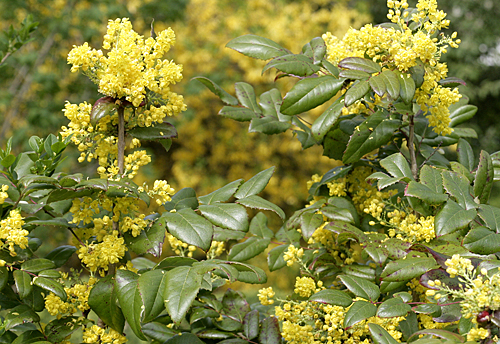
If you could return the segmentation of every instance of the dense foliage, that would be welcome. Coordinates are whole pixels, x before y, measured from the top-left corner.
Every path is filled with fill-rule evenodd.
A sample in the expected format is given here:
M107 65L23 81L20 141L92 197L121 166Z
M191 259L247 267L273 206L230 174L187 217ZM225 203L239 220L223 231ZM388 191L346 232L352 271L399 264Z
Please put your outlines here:
M467 139L476 137L474 130L458 125L473 117L477 110L455 87L465 82L449 76L442 56L460 44L457 33L446 35L439 32L450 24L434 0L420 0L414 9L405 1L388 1L390 23L349 30L341 40L329 32L313 39L297 54L268 38L251 34L232 39L226 46L252 58L269 61L262 71L277 70L276 79L293 78L284 97L277 88L265 91L257 98L255 88L246 82L235 83L235 97L206 76L194 77L227 104L219 112L221 116L250 124L249 131L271 135L292 131L304 151L315 145L329 158L342 164L308 181L309 203L287 219L283 209L259 196L271 179L276 168L267 168L245 181L238 179L202 197L189 187L176 192L164 179L137 183L139 172L152 158L141 146L151 140L169 150L178 133L171 118L187 110L183 96L173 90L182 77L183 66L165 57L176 41L172 28L156 32L153 23L148 37L137 34L128 18L110 20L100 50L87 43L73 47L67 57L72 72L82 72L103 96L94 102L66 103L63 111L69 122L58 135L29 138L29 152L13 153L11 139L0 153L1 178L0 269L0 343L125 343L131 336L154 343L399 343L492 343L498 341L500 322L500 225L500 209L488 204L493 182L499 178L500 154L483 151L476 157ZM268 270L286 269L297 264L300 270L292 296L277 296L272 286L260 289L258 304L250 304L240 291L226 287L235 281L259 285L267 282L266 271L247 262L268 249ZM65 149L71 143L79 149L78 163L96 161L95 170L87 174L59 172ZM11 28L1 49L5 60L27 41L36 25L28 19L18 30ZM46 226L57 232L68 231L73 237L72 245L53 246L46 255L40 247L47 242L32 234ZM275 213L284 223L276 232L268 227L268 214ZM303 113L325 104L319 116L310 124ZM444 148L456 146L457 162L445 155ZM77 259L82 269L68 269L70 259ZM168 241L173 254L166 256L162 245ZM124 335L125 324L132 333Z

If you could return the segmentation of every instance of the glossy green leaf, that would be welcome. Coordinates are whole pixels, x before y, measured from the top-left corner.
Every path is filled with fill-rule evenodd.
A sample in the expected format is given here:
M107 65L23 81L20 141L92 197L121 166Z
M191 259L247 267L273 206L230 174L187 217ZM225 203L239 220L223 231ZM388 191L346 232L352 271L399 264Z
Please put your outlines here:
M223 309L225 314L233 319L237 319L238 321L243 322L246 314L251 310L249 305L244 296L240 292L230 289L228 289L224 294L222 301Z
M165 302L165 306L174 323L179 324L182 320L189 309L196 296L197 295L202 283L202 274L196 267L181 266L168 271L166 274L166 284L163 295Z
M370 281L371 282L375 282L376 272L375 274L375 269L369 266L356 264L352 264L348 265L344 265L342 268L342 272L346 275L359 278Z
M476 106L472 105L464 105L457 108L450 113L450 122L449 126L454 127L470 119L474 116L478 109Z
M470 144L466 140L461 138L458 142L457 146L457 150L458 162L462 164L464 166L471 172L474 168L474 153Z
M56 279L61 277L61 276L60 272L54 269L48 269L50 270L46 270L40 271L38 275L41 277L44 277Z
M68 245L62 245L53 250L46 255L45 258L50 260L55 263L55 267L60 267L66 263L76 250L76 247Z
M141 297L144 306L142 316L144 322L149 322L153 320L164 310L163 290L165 289L166 280L165 275L165 271L161 270L152 270L141 274L137 281L137 287Z
M296 54L288 54L273 59L262 69L262 74L269 69L274 68L287 74L290 74L298 76L309 76L319 71L320 67L314 64L313 63L312 59L304 55Z
M405 196L415 197L422 200L427 203L432 204L438 204L444 202L448 199L448 195L441 193L437 193L432 190L425 185L415 181L410 181L407 186L405 190Z
M410 104L412 102L415 92L416 87L413 79L410 74L402 73L397 73L398 75L399 80L400 84L400 95L404 103Z
M324 58L327 50L325 42L321 37L314 37L310 42L306 44L306 46L311 48L312 52L312 56L314 64L319 65L320 65ZM303 53L304 51L304 47L303 49Z
M243 82L236 82L235 85L235 89L236 95L239 101L244 107L248 108L254 112L254 113L258 114L263 113L257 103L254 88L250 84Z
M64 341L65 338L69 336L73 333L81 328L82 322L75 316L68 316L58 319L52 320L45 326L44 331L47 339L52 343L58 343Z
M356 70L344 69L345 70L340 70L339 74L339 78L340 77L352 80L368 80L370 77L372 75L363 71Z
M441 170L435 167L427 165L424 165L420 171L420 182L436 193L442 194L444 189L442 183L442 179Z
M214 229L213 240L218 241L239 240L243 239L245 236L245 232L237 231L215 227Z
M396 73L390 70L383 70L379 75L382 79L386 86L388 96L391 100L395 100L399 97L400 93L400 81Z
M338 290L332 289L324 289L310 296L309 301L313 301L326 304L331 304L344 307L348 307L353 303L352 297L347 294L346 292Z
M37 258L35 259L31 259L25 262L21 265L21 269L25 271L33 273L37 273L43 270L51 269L56 267L56 266L53 261L50 260L45 258Z
M9 312L5 314L5 318L3 322L3 328L7 331L19 325L27 323L39 322L40 318L38 314L32 309L28 306L23 304L15 307L9 310Z
M390 282L398 282L407 281L420 276L426 272L432 269L437 267L437 263L433 258L419 257L415 257L413 258L407 258L389 262L386 266L382 272L380 276L383 280Z
M275 213L283 220L285 219L285 214L283 210L278 206L256 195L252 195L239 199L235 202L249 208L272 211Z
M145 229L146 230L141 231L139 235L135 237L129 232L124 233L125 242L129 248L131 250L137 254L143 254L147 253L151 254L156 257L160 256L162 252L162 249L165 238L166 221L165 217L160 217L151 225Z
M329 100L339 92L343 84L344 79L338 79L327 74L326 76L307 78L298 81L286 95L281 106L281 113L291 116L299 114L314 108Z
M405 158L401 153L395 153L385 158L380 161L380 165L385 168L386 171L391 175L396 178L404 178L409 181L410 180L414 180L409 164Z
M12 339L8 341L9 342L3 340L7 340L8 339L3 337L5 336L0 336L0 343L17 344L26 344L39 343L37 344L44 343L50 343L52 342L43 341L47 338L40 331L36 330L31 330L23 332L16 338L13 332L7 332L7 334L12 333L15 339Z
M388 119L386 114L380 111L368 117L356 130L355 130L350 139L342 159L345 164L352 163L359 160L363 155L367 154L385 144L392 138L394 131L398 129L401 124L399 120L392 120Z
M367 239L365 233L356 227L346 222L337 220L333 220L327 224L324 228L338 234L337 239L338 244L341 240L342 242L342 237L346 237L351 238L357 241L365 242Z
M460 280L459 282L458 277L452 278L450 276L443 268L439 268L430 270L421 276L419 281L421 285L427 288L432 289L437 289L433 286L429 285L429 282L438 279L449 288L453 290L459 290Z
M31 221L28 223L32 225L43 226L53 226L64 227L66 228L71 227L67 219L63 218L52 218L54 219L42 220L37 220Z
M118 269L115 275L115 282L116 294L125 318L128 324L136 336L142 340L146 340L141 328L141 315L143 311L143 305L140 292L138 288L138 280L139 276L133 272L128 270Z
M226 202L231 198L243 181L243 179L238 179L224 186L223 187L208 194L207 195L198 197L199 202L202 204L211 204L219 202Z
M426 304L421 304L413 308L414 313L428 314L434 317L436 316L440 316L442 311L440 306L436 304L428 303Z
M435 229L437 237L447 234L452 233L457 230L468 226L471 221L476 217L477 213L476 209L471 209L467 210L462 207L453 201L449 199L444 206L437 214L435 217Z
M201 248L202 250L207 251L210 247L212 239L213 229L212 223L194 212L191 208L185 208L173 213L165 213L161 216L166 219L169 233L173 235L180 240L187 243Z
M344 285L355 295L364 299L372 301L376 301L380 295L380 291L378 286L373 283L368 281L365 279L359 277L344 275L340 275L338 276Z
M314 140L321 141L326 134L333 126L336 123L342 112L344 105L340 100L344 98L340 98L337 100L315 120L311 128L312 133Z
M377 312L377 316L383 318L389 318L393 317L406 316L411 310L411 306L407 304L399 297L394 297L396 298L391 298L383 302L378 307Z
M99 317L104 323L120 333L123 332L125 321L122 310L117 304L117 288L115 285L112 275L108 275L97 282L90 291L88 302L90 307Z
M442 171L443 181L443 185L447 193L454 197L459 205L467 210L478 207L474 200L470 193L470 183L468 179L464 176L458 173L451 171Z
M344 105L347 107L353 104L358 100L362 98L368 93L370 89L370 85L368 81L364 80L358 80L351 86L349 88L345 94L344 97Z
M281 336L278 319L275 317L267 317L261 321L261 328L259 336L259 343L264 344L281 344Z
M255 35L250 34L248 35L241 36L230 41L226 46L227 47L235 50L247 56L259 59L266 60L292 53L275 42L267 38L262 37Z
M249 132L260 132L267 135L272 135L282 133L292 127L291 123L279 121L276 117L270 116L260 118L253 118L250 124L249 128Z
M199 339L196 335L189 332L183 332L182 335L177 335L168 340L168 341L164 342L164 344L205 344L204 342Z
M238 191L233 195L238 199L243 198L260 193L266 186L275 170L275 166L269 168L258 173L247 181L242 184L238 189Z
M241 122L251 121L253 119L258 118L256 113L252 110L247 108L241 107L224 106L219 112L218 114L224 117L235 120Z
M363 301L355 301L349 309L344 317L344 321L343 325L345 329L348 329L354 325L366 319L376 315L377 307L369 302Z
M52 279L47 278L43 277L37 277L33 278L33 284L41 288L53 293L57 296L63 301L67 301L67 295L62 285L58 282Z
M379 325L374 323L373 323L368 324L368 325L370 332L370 333L375 344L395 344L400 343L390 335L384 328Z
M283 116L279 111L283 100L281 94L280 90L274 88L261 94L259 100L259 104L262 109L265 116L272 116L280 119L281 120L287 117Z
M250 223L249 232L252 234L261 238L267 238L271 239L274 235L274 233L267 225L268 220L267 218L263 213L259 212L253 218Z
M31 276L27 273L23 271L19 270L14 270L16 271L13 271L14 282L20 298L23 299L27 297L32 291L33 288Z
M286 266L286 262L283 257L284 256L284 252L288 249L288 245L280 245L275 247L269 251L267 259L269 271L274 271L282 268Z
M345 58L339 62L338 66L342 68L363 71L369 73L376 73L381 71L380 65L372 61L373 60L357 57L349 57Z
M251 340L257 337L259 333L259 311L255 309L247 313L244 317L243 324L243 328L244 334L247 339Z
M172 338L178 334L178 332L168 327L164 324L157 322L150 322L142 325L142 330L145 335L157 341L152 343L165 343ZM199 340L192 343L203 343ZM196 340L198 338L195 335Z
M170 211L174 209L179 210L187 208L196 209L199 205L195 190L191 188L183 188L177 192L173 197L172 195L171 201L164 204L165 211Z
M412 334L412 336L407 340L410 342L414 339L418 338L422 335L431 335L440 338L446 339L451 341L454 343L456 342L463 343L465 342L465 338L460 335L443 329L425 329L416 332Z
M238 105L238 100L234 97L221 88L220 86L211 80L207 78L200 76L196 76L198 77L194 77L190 80L197 80L207 87L210 91L219 97L225 104L232 105Z
M199 208L200 211L204 217L217 226L224 228L243 231L248 231L248 215L245 208L239 204L227 203L217 203L210 205L200 205Z
M176 138L178 134L177 135L177 131L173 125L167 122L157 123L153 126L149 127L140 127L138 126L128 130L127 133L131 135L131 136L140 140L158 140Z
M323 215L321 214L309 213L304 213L301 217L301 221L300 223L302 235L306 241L310 238L317 228L323 224Z
M9 274L9 272L5 266L1 266L3 267L0 267L0 291L4 289L6 286L8 282Z
M490 155L486 151L482 150L480 154L479 162L478 167L476 171L473 188L474 192L474 196L478 198L481 203L487 203L490 195L493 184L494 178L494 170L492 161Z
M478 226L470 230L463 240L463 246L473 253L484 255L492 254L500 251L500 235L493 231L487 228L482 226Z
M245 261L256 256L261 253L267 248L270 243L270 239L266 238L250 237L250 238L241 243L234 245L231 249L228 254L228 259L235 261Z
M481 204L480 206L479 204L478 214L483 220L489 228L497 232L500 232L500 208L489 205Z
M256 284L262 284L267 282L267 276L264 270L255 266L248 264L240 262L232 261L226 261L225 263L234 266L238 271L238 280L245 283Z
M381 73L370 78L369 81L370 86L375 93L380 97L384 97L383 96L387 91L387 86L384 79L381 75Z
M382 172L376 172L372 174L366 179L372 179L377 180L377 189L382 190L387 187L396 183L397 183L403 179L402 177L396 178L390 176Z
M366 252L373 262L381 266L387 259L389 254L387 250L381 247L380 248L378 244L372 244L370 243L364 247L364 252Z

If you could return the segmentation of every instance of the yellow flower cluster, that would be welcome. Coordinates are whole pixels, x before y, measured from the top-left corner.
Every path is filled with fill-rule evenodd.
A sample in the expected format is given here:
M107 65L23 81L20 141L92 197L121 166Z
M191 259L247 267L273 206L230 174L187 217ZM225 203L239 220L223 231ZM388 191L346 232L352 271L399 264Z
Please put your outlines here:
M114 230L112 233L104 236L102 242L96 243L87 243L78 249L78 256L81 261L92 273L100 269L103 271L107 271L110 264L118 263L120 259L124 256L127 249L123 237L118 237L118 231Z
M0 197L0 204L3 204L8 197L9 197L7 192L6 192L9 188L9 186L7 185L3 185L1 186Z
M287 251L286 250L283 257L287 264L287 266L291 266L296 262L300 261L304 253L304 252L303 248L297 248L293 245L289 245Z
M96 325L92 325L92 326L85 329L83 333L83 343L87 343L92 344L96 343L105 344L122 344L127 342L127 338L111 328L107 329L107 330Z
M316 282L310 277L296 277L295 287L294 292L300 296L303 297L308 297L317 292L323 289L323 282L319 280L316 287Z
M275 292L274 292L272 287L267 287L269 288L263 288L259 290L258 296L259 300L262 305L270 305L274 303L274 300L273 300L269 298L273 298L275 296Z
M15 245L19 246L21 249L25 249L28 244L28 239L27 237L29 233L28 231L23 229L22 227L25 223L18 209L15 209L10 211L8 216L0 222L0 248L6 248L7 246L11 256L16 256L17 254L15 251Z
M343 59L349 57L363 57L367 56L379 64L385 69L402 71L404 77L408 77L409 69L420 64L425 68L424 83L416 91L415 100L424 112L435 132L439 134L447 134L451 133L448 107L459 100L461 96L456 89L450 89L440 86L437 82L447 76L447 68L445 63L439 62L442 55L446 53L448 46L456 48L460 42L455 33L450 36L441 35L435 38L436 33L449 25L449 21L445 19L446 14L442 11L438 10L436 0L418 0L416 12L409 18L408 2L387 0L387 4L389 9L388 18L398 26L398 28L378 26L367 24L359 30L351 28L341 40L328 32L323 35L327 48L327 54L329 61L336 65ZM360 109L353 108L348 111L357 114ZM410 29L410 24L418 24L415 30ZM359 102L352 106L360 106Z
M212 241L211 245L208 252L207 253L207 258L209 259L213 259L223 254L225 250L225 242L219 241Z
M191 257L193 256L193 252L197 250L196 246L190 245L178 239L169 233L166 234L167 238L170 245L172 249L176 255Z
M89 309L88 300L89 294L93 286L98 280L94 277L90 277L88 282L74 284L73 286L64 288L68 298L67 302L62 301L59 297L52 293L51 293L45 297L45 306L48 312L53 316L57 316L59 317L65 314L72 314L79 310L83 312Z
M327 187L329 188L329 195L331 196L342 197L347 195L346 190L346 178L340 178L332 182L327 183Z

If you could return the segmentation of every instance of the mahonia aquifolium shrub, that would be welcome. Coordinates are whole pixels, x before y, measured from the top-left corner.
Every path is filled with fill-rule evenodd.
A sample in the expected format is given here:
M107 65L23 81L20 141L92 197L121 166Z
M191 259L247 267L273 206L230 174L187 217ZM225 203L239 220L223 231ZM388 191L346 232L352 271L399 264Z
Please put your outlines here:
M493 343L498 341L500 322L499 208L487 204L493 183L499 176L500 154L482 151L477 160L466 138L474 137L474 130L457 126L473 116L477 109L460 96L457 86L465 82L447 76L446 65L440 60L448 47L458 47L457 36L440 34L449 24L434 0L419 0L414 9L405 1L388 1L390 23L350 30L341 40L327 33L308 42L297 55L269 39L249 34L232 40L227 46L254 59L269 60L263 70L276 69L278 78L293 77L299 79L283 97L277 88L262 93L258 102L252 85L237 82L235 98L206 77L196 78L226 103L219 114L240 121L250 121L250 130L272 135L292 129L304 149L319 144L325 156L344 163L307 183L310 203L287 220L281 208L258 196L270 180L275 168L265 170L246 181L238 179L207 195L199 196L189 187L176 192L165 180L138 186L133 180L140 168L153 160L140 146L143 140L158 141L168 150L178 131L167 119L186 110L182 97L170 89L182 79L182 67L164 58L176 38L170 28L157 34L152 27L149 39L136 33L128 19L110 20L101 51L85 44L73 48L67 57L73 71L81 71L95 83L103 96L93 104L65 104L64 114L71 122L56 136L29 138L31 151L14 155L10 140L0 154L2 219L0 225L0 341L12 343L125 343L130 336L154 343L418 343ZM250 304L242 293L223 286L237 281L254 284L266 284L266 272L246 262L269 248L268 264L271 271L299 264L293 295L283 298L271 286L260 289L258 304ZM96 161L98 178L56 171L70 142L79 147L81 163ZM41 225L72 233L73 243L55 248L43 257L35 254L43 241L30 233ZM328 101L329 107L310 125L300 115ZM283 220L283 226L275 232L267 226L267 214L274 212ZM74 255L81 261L81 270L64 270L65 263ZM446 159L442 147L456 145L457 162ZM162 256L164 241L171 246L174 256ZM263 210L250 219L246 208Z

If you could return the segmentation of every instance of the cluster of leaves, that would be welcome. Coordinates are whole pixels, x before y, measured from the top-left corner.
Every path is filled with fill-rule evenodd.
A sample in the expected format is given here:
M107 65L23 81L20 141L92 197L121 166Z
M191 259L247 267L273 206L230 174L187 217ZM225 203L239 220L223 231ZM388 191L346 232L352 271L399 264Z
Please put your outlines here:
M31 35L36 29L38 25L38 22L33 22L33 18L30 14L22 21L20 29L15 29L12 24L7 31L3 31L3 36L0 42L0 66L4 66L4 63L7 58L21 48L25 44L32 40Z

